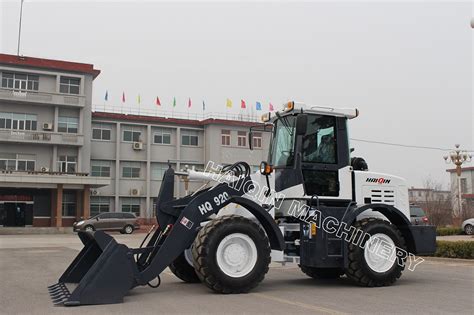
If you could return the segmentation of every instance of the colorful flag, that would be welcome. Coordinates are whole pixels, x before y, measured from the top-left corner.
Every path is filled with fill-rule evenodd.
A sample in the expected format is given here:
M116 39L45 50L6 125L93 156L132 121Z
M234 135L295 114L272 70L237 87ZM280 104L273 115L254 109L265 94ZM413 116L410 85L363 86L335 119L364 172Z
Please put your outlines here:
M105 101L108 101L108 90L106 90L105 97L104 96Z
M269 109L270 111L274 111L274 107L273 107L272 103L269 103Z
M159 97L156 97L156 104L157 106L161 106L161 101L160 103Z
M137 99L138 104L142 103L141 102L141 99L140 94L138 94Z
M190 108L192 103L191 102L191 98L188 98L188 108Z
M231 101L228 97L227 99L226 103L226 107L231 108L232 106L232 99Z
M244 100L241 100L241 108L244 109L246 108L246 104Z
M176 107L176 99L174 96L173 103L173 107Z
M123 91L122 98L122 102L125 103L125 94Z
M202 106L203 111L205 111L205 103L203 99Z
M256 110L262 110L261 103L257 101L256 104Z

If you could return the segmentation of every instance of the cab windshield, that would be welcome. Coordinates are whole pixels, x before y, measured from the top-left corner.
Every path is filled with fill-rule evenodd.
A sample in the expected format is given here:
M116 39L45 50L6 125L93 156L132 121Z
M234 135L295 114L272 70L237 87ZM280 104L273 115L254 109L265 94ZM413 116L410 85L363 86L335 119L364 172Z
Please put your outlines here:
M272 147L270 152L271 156L269 160L274 167L279 167L292 165L294 160L295 116L285 116L278 119L274 124L273 135Z

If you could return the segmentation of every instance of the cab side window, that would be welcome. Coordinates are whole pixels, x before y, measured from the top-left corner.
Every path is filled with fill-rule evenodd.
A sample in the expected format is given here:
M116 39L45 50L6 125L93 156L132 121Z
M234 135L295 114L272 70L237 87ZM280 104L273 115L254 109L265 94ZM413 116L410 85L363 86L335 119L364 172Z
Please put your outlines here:
M303 162L330 164L336 164L337 162L336 128L336 121L335 117L323 116L310 116L308 120L307 131L303 139Z

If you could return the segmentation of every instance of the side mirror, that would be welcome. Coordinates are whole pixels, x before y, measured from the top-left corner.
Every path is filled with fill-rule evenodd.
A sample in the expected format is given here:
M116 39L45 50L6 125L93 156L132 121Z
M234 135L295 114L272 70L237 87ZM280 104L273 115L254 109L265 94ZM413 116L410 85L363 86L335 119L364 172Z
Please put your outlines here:
M99 217L96 217L96 221L99 221Z
M249 148L251 150L253 150L253 132L250 130L248 134L248 138Z
M300 114L297 116L296 123L296 135L302 135L306 134L307 128L307 115L305 114Z
M355 148L350 148L350 153L354 152L355 150Z

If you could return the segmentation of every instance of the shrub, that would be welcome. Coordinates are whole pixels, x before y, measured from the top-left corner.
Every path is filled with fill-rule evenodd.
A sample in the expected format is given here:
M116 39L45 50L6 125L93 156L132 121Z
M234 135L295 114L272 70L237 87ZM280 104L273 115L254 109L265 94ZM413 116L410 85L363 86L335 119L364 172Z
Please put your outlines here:
M443 228L437 228L436 232L437 236L441 236L456 235L460 235L464 232L463 231L461 228L451 227L445 227Z
M438 257L455 258L474 259L474 241L437 241L437 249L434 256Z

